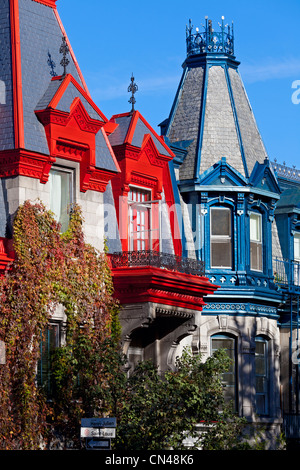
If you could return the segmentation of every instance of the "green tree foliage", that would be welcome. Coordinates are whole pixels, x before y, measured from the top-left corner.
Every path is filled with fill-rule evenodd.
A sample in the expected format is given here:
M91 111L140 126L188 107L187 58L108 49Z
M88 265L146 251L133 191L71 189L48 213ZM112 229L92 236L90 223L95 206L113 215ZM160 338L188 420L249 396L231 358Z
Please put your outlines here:
M229 365L229 359L225 351L219 350L204 363L201 359L201 355L193 355L186 349L181 357L177 359L176 371L169 371L161 376L151 362L143 362L139 364L131 377L127 380L127 387L123 397L119 415L117 431L117 438L114 443L116 449L129 450L153 450L184 449L188 438L189 444L193 449L220 450L244 448L244 444L240 440L245 421L234 414L232 410L232 404L225 404L221 378L221 374L227 370Z

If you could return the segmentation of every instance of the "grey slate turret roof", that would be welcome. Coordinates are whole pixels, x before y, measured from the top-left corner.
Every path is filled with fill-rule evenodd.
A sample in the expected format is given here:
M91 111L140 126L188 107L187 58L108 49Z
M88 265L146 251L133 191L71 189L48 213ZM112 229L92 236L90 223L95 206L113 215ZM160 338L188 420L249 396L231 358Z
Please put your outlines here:
M201 52L193 50L188 56L183 65L183 73L173 105L167 122L163 123L165 129L164 134L169 140L171 144L179 144L183 141L190 141L185 159L180 168L180 180L196 180L215 163L225 157L228 164L235 168L240 174L247 178L250 176L256 161L263 163L267 155L261 136L238 69L238 63L232 53L222 51L212 52Z

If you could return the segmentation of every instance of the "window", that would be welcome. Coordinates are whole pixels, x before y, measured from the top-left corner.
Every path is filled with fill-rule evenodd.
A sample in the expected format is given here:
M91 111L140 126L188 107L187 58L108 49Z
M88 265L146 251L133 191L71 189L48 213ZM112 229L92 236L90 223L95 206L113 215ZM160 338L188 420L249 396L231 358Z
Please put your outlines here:
M294 236L294 284L298 286L300 285L300 233L295 233Z
M256 410L257 414L262 415L268 414L268 390L269 386L268 367L268 342L265 338L261 337L257 337L255 341L255 367L256 389Z
M70 212L73 201L73 171L71 170L54 169L50 171L49 179L50 183L50 207L51 211L55 214L56 219L61 225L61 231L64 232L67 230L69 224Z
M211 223L210 245L211 247L211 267L222 268L232 268L232 239L231 235L232 231L231 212L230 208L211 208L211 219L210 217Z
M151 192L149 191L138 188L131 188L128 199L129 207L129 250L134 251L147 250L151 249Z
M294 236L294 260L298 262L300 262L300 233L295 233Z
M37 381L38 385L44 388L48 396L51 396L52 387L51 378L51 355L55 348L59 347L60 341L60 329L58 323L54 323L49 325L49 326L43 335L41 333L40 354L40 358L38 362L37 377Z
M212 353L219 349L224 349L227 353L231 360L231 364L229 370L222 374L223 383L224 387L224 398L227 403L232 401L233 405L235 411L237 407L236 378L236 350L235 339L229 336L225 335L215 335L211 337L211 347Z
M251 213L250 216L250 269L258 271L263 271L262 254L262 218L261 214L255 213Z

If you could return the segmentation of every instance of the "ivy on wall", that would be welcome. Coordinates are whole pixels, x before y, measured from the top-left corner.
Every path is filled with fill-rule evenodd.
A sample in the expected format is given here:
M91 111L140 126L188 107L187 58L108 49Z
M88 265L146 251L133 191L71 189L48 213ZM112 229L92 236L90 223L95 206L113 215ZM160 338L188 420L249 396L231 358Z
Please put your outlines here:
M100 253L85 241L82 227L83 219L79 206L73 207L68 231L61 234L59 225L51 212L46 210L42 203L32 204L27 200L18 210L14 221L13 234L15 258L12 264L0 281L0 339L6 344L6 364L0 366L0 449L38 449L42 445L47 446L60 432L65 438L77 436L81 417L110 412L109 400L104 397L110 367L106 361L113 360L119 339L118 306L113 298L112 278L105 253ZM40 350L41 334L46 331L52 316L59 303L64 307L66 322L66 344L56 350L52 362L53 394L51 401L47 400L45 392L37 386L36 376ZM116 354L116 368L120 356Z

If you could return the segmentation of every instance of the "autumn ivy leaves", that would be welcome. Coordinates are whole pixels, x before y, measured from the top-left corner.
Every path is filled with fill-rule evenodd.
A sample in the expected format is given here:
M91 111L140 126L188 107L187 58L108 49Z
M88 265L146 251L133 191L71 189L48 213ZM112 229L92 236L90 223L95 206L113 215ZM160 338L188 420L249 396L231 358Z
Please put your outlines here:
M26 449L35 449L51 439L53 424L62 423L70 419L76 424L78 417L84 413L85 400L81 397L78 383L82 382L88 387L90 383L101 382L101 370L104 366L94 359L103 349L103 344L108 340L114 344L120 330L117 318L117 306L112 295L112 280L105 253L99 253L90 245L85 242L82 227L82 215L79 206L73 207L68 230L61 235L59 225L52 214L42 203L32 204L27 201L19 208L14 221L13 236L15 259L0 282L1 309L0 314L0 338L6 344L6 364L0 367L0 407L1 411L0 432L0 448L9 449L19 448ZM58 399L55 404L50 406L44 393L37 387L36 376L36 368L40 353L41 333L45 331L58 304L63 305L66 318L66 344L56 352L60 357L68 360L54 361L53 377L57 379L56 388ZM94 365L92 370L84 367L84 361ZM62 387L68 379L68 387L63 391ZM62 400L63 395L70 401ZM93 402L91 405L97 408L97 404Z

